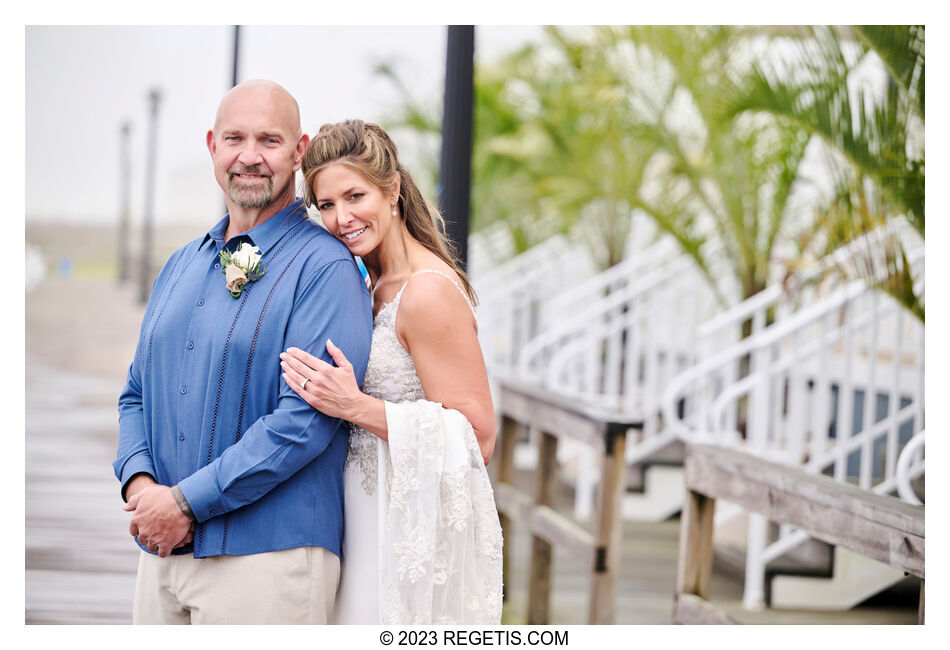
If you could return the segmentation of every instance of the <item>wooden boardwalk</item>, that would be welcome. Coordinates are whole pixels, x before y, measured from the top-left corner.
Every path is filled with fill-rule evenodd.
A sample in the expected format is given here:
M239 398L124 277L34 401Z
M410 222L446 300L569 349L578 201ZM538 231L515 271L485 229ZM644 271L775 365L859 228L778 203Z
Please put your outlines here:
M39 624L129 623L138 551L127 534L128 516L123 510L112 468L117 436L117 399L136 340L143 310L135 301L132 288L119 288L110 280L51 277L27 297L26 404L26 547L25 622ZM622 560L618 585L617 622L621 624L670 624L675 584L679 521L673 520L656 524L624 523ZM711 601L743 623L916 623L916 602L911 598L906 607L863 607L844 613L787 612L744 612L741 608L741 582L737 576L714 569L711 586ZM586 621L589 580L588 569L561 550L555 548L550 621L555 624L581 624ZM514 571L506 586L505 623L525 622L530 539L516 521L514 537L505 541L513 549ZM530 475L519 473L517 481L530 491Z
M27 297L25 488L25 623L130 623L138 550L128 535L128 514L124 512L112 466L117 440L117 399L134 346L142 311L135 303L130 290L120 290L105 281L86 281L52 278Z

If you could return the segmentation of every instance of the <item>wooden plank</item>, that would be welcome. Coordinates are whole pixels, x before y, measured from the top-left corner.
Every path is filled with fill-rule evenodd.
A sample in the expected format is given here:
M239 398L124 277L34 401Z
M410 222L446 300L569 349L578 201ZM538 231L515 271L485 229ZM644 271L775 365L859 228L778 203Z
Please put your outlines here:
M548 506L536 506L531 498L511 486L502 484L495 487L494 492L496 506L500 513L504 512L508 518L526 523L532 534L541 538L552 545L568 551L574 556L583 560L584 556L590 556L592 567L593 563L594 550L597 545L596 538L588 531L565 516Z
M784 492L807 499L817 504L848 510L864 518L900 531L923 537L924 533L923 508L906 503L895 498L876 494L850 484L836 482L826 476L807 473L797 468L769 461L742 451L704 445L690 445L686 456L703 456L703 465L720 467L732 473L736 479L749 480L759 484L767 483Z
M609 441L603 464L603 475L597 509L597 536L598 554L603 556L597 559L592 581L589 615L589 622L593 624L613 624L616 616L616 582L619 571L621 544L620 508L625 486L625 434L616 432Z
M709 598L709 588L713 559L713 539L715 499L693 491L687 491L681 516L681 531L680 535L676 590L677 595L692 594L704 599Z
M555 436L577 440L601 450L604 444L603 439L604 426L601 422L593 420L561 405L553 405L522 393L503 389L500 401L500 407L503 415L522 423L548 432Z
M531 508L527 519L532 532L560 550L566 550L581 561L589 563L593 567L595 549L598 543L592 534L560 513L547 506L537 506Z
M698 596L690 594L678 594L674 602L673 619L673 624L688 625L732 625L736 622L720 610Z
M529 582L528 613L528 624L547 624L549 620L552 554L551 544L535 533L532 537L532 551ZM556 465L557 437L545 431L540 431L540 445L535 487L535 504L549 506L554 505L554 492L556 480Z
M512 522L516 520L525 521L534 507L532 498L508 484L498 484L493 489L496 506L501 516L502 514Z
M500 412L523 423L547 431L557 436L581 441L593 445L602 452L604 446L604 440L609 428L643 428L643 414L624 414L615 410L591 406L572 398L529 383L502 379L501 386Z
M813 537L835 545L839 545L908 572L919 577L924 577L924 514L922 508L916 508L891 497L874 494L849 485L838 483L827 477L813 475L733 450L701 446L688 449L685 476L689 489L735 503L747 510L761 514L772 520L797 526Z
M920 591L920 595L918 613L918 622L921 626L925 624L925 580L921 580Z
M520 427L516 421L506 416L502 416L500 435L499 459L497 473L497 484L495 489L496 503L499 495L499 491L510 488L514 481L514 452ZM513 524L509 511L499 505L499 520L502 531L503 546L502 548L503 580L507 581L511 575L510 554L508 541L513 538ZM503 599L507 599L507 590L503 594Z

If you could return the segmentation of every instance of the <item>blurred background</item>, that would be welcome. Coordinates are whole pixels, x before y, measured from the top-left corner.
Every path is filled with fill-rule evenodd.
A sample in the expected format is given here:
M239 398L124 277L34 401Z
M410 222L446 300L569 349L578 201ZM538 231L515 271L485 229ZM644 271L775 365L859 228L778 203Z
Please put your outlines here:
M299 100L304 130L355 116L384 125L429 200L442 206L479 295L480 336L499 407L512 386L530 385L576 407L593 407L629 424L617 513L622 560L617 565L613 623L671 623L677 570L685 447L698 441L754 451L758 456L914 504L922 504L924 397L924 29L922 27L475 26L470 47L452 50L446 27L26 27L26 623L123 623L129 621L137 548L129 540L112 466L117 435L116 400L136 343L147 288L169 252L203 233L225 212L204 141L219 100L235 79L269 78L286 87ZM921 580L738 510L721 508L715 534L712 593L740 623L916 623ZM557 447L553 505L578 530L597 530L603 498L604 450L567 439ZM551 623L587 623L591 569L583 555L555 545L550 607L542 613ZM531 602L531 536L539 532L508 522L505 544L515 561L507 577L505 622L541 622ZM522 421L502 483L529 495L541 465L539 429ZM467 55L473 70L449 74L450 84L469 85L469 114L447 115L458 95L447 89L447 70ZM472 166L454 203L448 201L446 179L449 172ZM462 149L447 147L447 123Z

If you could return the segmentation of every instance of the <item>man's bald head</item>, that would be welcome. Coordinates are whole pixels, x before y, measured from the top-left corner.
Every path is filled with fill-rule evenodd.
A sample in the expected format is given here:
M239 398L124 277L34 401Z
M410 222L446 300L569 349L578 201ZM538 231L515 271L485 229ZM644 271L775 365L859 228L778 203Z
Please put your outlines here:
M262 215L275 212L294 200L293 180L309 140L308 136L302 134L298 104L286 89L269 80L255 79L243 82L230 90L220 101L213 128L207 132L206 142L211 154L217 181L226 194L232 219L241 220L240 209L251 211L246 221L252 222Z
M213 130L218 130L223 114L237 104L241 106L250 105L264 106L268 105L280 115L281 121L289 126L294 137L299 138L302 132L300 124L300 115L298 103L292 95L283 87L272 81L264 79L252 79L241 82L225 94L220 103L216 114Z

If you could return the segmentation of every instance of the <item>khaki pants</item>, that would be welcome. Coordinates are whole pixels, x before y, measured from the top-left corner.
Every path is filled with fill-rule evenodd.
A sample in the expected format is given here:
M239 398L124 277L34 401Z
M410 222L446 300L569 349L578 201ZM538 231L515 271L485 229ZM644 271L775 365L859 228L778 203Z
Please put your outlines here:
M340 575L339 556L320 547L303 547L251 555L210 557L197 559L190 555L171 555L163 559L141 551L133 609L133 624L326 624L331 616Z

